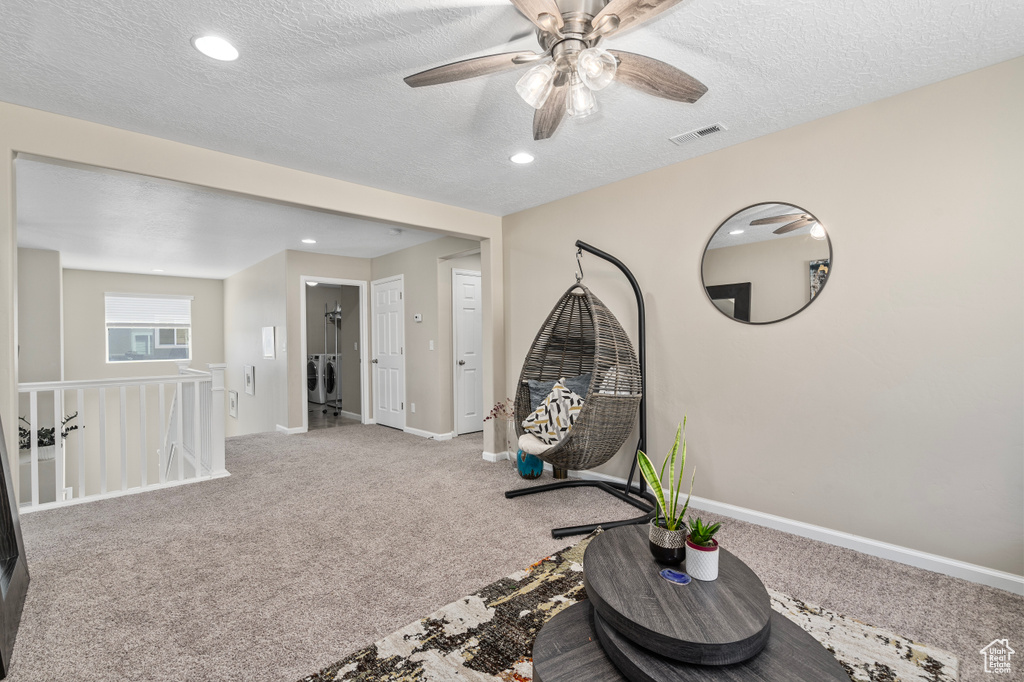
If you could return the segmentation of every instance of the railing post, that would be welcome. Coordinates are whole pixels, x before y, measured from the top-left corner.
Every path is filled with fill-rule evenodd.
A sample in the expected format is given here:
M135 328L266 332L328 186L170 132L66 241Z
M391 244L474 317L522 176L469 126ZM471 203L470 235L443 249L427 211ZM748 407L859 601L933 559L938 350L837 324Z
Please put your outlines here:
M213 476L226 473L225 450L225 374L226 364L208 364L212 376L211 389L211 444L212 448L211 457L211 472Z

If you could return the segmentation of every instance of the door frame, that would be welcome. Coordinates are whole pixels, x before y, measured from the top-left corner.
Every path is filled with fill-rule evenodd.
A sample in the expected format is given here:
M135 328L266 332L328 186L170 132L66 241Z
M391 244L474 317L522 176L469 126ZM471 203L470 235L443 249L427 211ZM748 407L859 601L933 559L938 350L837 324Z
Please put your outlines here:
M303 371L301 376L305 377L305 368L308 355L307 344L307 282L313 281L320 283L359 287L359 314L360 328L359 332L360 390L361 424L374 423L369 417L370 393L367 381L369 351L367 321L367 282L363 280L354 280L308 275L300 275L300 346ZM308 416L309 412L308 391L303 390L303 432L308 432ZM303 380L303 389L307 386Z
M452 432L456 437L462 435L458 428L459 419L458 414L459 403L457 343L458 319L456 312L456 289L455 284L457 275L472 275L480 277L481 295L481 316L483 305L483 280L482 271L465 269L453 268L452 273L451 287L452 291L451 300L452 327L451 344L452 366L452 381L453 427ZM482 335L483 330L481 327L481 345L483 340ZM481 356L484 354L481 347ZM481 392L481 401L484 398ZM483 403L480 410L483 411Z
M401 357L402 386L401 391L402 417L402 423L400 430L404 431L408 425L408 412L404 405L407 400L407 376L406 357L404 353L404 346L406 345L405 326L404 281L404 273L370 281L370 311L371 327L374 314L375 306L373 292L376 286L396 281L401 282L401 294L400 298L401 304L402 334L400 341L402 350ZM372 418L367 423L376 424L376 402L371 400L373 412Z

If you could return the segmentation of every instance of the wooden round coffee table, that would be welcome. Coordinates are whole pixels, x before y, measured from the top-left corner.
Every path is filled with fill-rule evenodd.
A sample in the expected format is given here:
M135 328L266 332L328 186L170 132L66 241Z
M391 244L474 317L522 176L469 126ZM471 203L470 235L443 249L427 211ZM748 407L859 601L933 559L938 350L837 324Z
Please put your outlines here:
M770 601L766 589L751 569L727 550L720 548L719 579L708 582L693 580L689 585L678 585L665 580L660 574L661 568L648 551L648 526L626 526L607 530L592 540L584 556L584 583L589 598L602 620L627 639L647 650L673 660L702 665L727 665L747 660L758 654L768 642L772 625Z

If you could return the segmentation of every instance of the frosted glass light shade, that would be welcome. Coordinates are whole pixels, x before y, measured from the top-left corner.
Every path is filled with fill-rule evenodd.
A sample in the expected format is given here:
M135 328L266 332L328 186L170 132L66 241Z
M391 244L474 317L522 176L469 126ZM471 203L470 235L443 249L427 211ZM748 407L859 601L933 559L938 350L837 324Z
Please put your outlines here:
M597 106L596 99L592 91L578 78L574 76L571 81L569 93L567 100L567 112L569 116L576 118L581 118L589 115L597 111Z
M591 91L598 91L608 86L614 78L617 68L617 59L605 49L593 47L585 49L579 53L577 60L577 70L581 80Z
M810 236L817 240L824 240L826 236L826 232L820 223L815 223L810 230Z
M516 90L523 99L535 109L540 109L546 101L552 90L555 73L555 66L549 62L532 67L519 80L516 85Z

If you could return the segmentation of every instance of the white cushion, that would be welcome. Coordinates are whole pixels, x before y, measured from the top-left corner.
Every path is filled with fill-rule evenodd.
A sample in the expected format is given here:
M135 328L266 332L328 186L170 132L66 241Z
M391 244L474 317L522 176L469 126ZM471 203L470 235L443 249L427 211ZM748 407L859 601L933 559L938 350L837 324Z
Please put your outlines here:
M518 448L523 452L532 455L539 455L552 448L552 446L545 443L536 436L531 433L526 433L519 437Z

